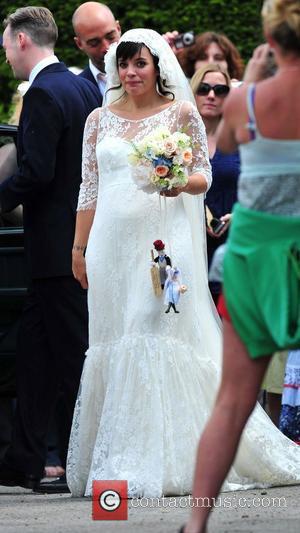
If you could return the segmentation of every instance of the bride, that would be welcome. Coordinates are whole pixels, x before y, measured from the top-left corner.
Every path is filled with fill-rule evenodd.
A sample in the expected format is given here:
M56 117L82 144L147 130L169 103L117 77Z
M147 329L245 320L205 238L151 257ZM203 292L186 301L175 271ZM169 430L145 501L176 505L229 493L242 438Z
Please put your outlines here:
M219 381L221 342L220 324L207 285L203 196L212 181L204 126L195 106L188 84L168 44L155 31L141 29L125 32L118 45L113 43L106 56L106 70L108 78L107 105L91 113L86 124L83 149L83 179L80 192L73 255L73 271L76 278L88 291L89 313L89 345L75 409L69 447L67 470L68 485L74 496L91 495L93 480L128 480L128 497L156 496L190 493L197 442L213 405ZM294 445L276 429L263 411L257 407L246 430L238 457L224 486L224 491L276 484L294 483L300 476L293 456ZM133 150L133 142L138 142L163 124L172 132L183 130L191 137L193 144L193 162L187 185L164 193L165 198L138 190L133 180L128 156ZM180 299L179 314L164 314L163 297L154 296L150 273L150 250L155 239L163 239L174 266L178 267L188 290Z

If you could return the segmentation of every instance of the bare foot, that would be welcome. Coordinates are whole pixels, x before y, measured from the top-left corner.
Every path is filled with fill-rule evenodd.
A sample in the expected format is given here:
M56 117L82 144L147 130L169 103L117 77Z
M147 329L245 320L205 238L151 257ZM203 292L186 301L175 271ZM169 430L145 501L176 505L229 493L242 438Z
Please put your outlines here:
M46 466L44 470L44 473L45 477L58 477L62 476L65 472L65 470L60 466Z
M190 522L186 524L182 532L183 533L207 533L207 529L205 525L204 528L199 528L199 527Z

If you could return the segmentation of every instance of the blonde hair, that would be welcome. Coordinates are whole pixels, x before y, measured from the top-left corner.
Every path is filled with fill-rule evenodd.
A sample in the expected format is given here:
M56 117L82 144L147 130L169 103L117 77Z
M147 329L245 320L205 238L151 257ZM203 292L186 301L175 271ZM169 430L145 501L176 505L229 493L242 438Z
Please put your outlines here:
M264 30L268 34L280 45L283 51L290 52L294 52L300 55L300 4L299 0L265 0L262 9L262 15Z
M10 14L3 22L4 29L9 26L11 32L14 36L19 32L23 32L29 35L32 40L37 46L44 47L54 48L58 35L58 30L55 21L51 12L48 8L35 6L20 7L13 13Z
M221 73L224 77L226 81L226 85L230 87L231 87L231 82L230 77L227 70L223 68L217 64L209 64L202 67L198 70L195 73L192 78L190 82L192 90L194 94L195 95L199 86L199 85L203 80L206 74L212 72L214 72Z

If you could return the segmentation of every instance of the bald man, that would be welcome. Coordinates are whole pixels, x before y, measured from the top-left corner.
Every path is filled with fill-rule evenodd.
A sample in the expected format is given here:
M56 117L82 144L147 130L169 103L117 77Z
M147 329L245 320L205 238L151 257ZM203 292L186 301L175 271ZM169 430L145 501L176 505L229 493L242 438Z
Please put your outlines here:
M97 2L87 2L80 5L73 14L72 21L75 35L74 39L77 47L85 53L89 59L89 65L80 75L97 85L102 95L104 94L105 86L104 57L110 45L114 42L118 42L121 34L121 30L120 25L109 8L105 5Z

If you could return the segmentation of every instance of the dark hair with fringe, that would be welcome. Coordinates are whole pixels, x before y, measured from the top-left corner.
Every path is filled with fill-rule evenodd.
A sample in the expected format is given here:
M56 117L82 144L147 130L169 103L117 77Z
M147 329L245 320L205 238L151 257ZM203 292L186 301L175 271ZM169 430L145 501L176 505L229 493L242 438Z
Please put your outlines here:
M166 84L165 80L162 79L160 75L160 71L158 63L159 62L159 58L151 53L149 49L144 43L140 42L122 41L118 45L116 51L116 63L118 69L118 64L120 60L125 60L130 59L136 55L136 54L140 53L143 47L147 48L153 59L154 65L158 75L157 78L157 85L159 93L163 96L172 96L172 100L175 100L175 95ZM118 89L122 86L120 85L116 87L112 87L110 90Z

